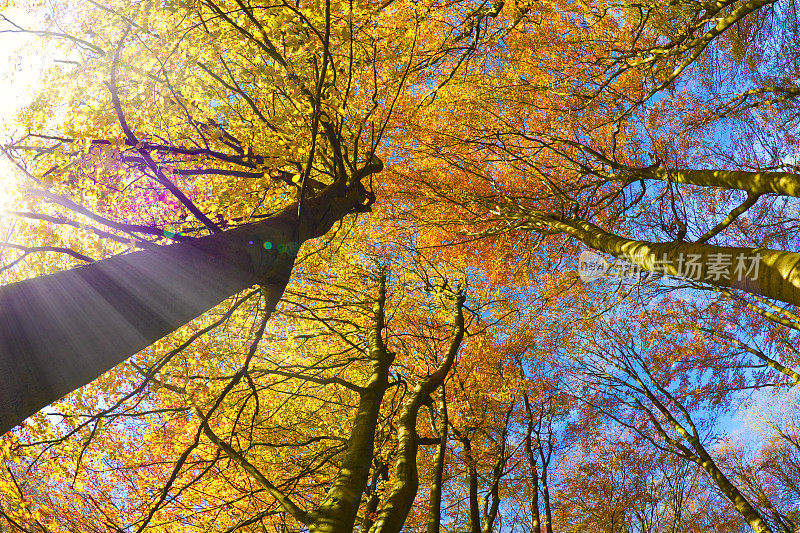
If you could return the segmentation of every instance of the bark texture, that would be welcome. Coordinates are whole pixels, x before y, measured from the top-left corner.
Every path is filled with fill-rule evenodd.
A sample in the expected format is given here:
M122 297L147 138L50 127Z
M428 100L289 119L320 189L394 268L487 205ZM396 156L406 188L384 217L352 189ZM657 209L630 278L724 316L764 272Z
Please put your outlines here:
M726 247L697 243L680 242L659 243L630 239L614 235L591 223L576 219L548 219L545 223L553 229L570 235L594 250L627 260L646 270L663 272L689 278L718 287L739 289L800 307L800 253L761 248ZM757 271L739 275L735 274L738 257L757 262ZM718 275L710 273L709 266L726 261L728 265L727 271ZM696 265L702 265L701 275L687 275L689 261ZM538 224L542 224L542 219L537 219Z
M443 383L454 363L465 333L464 305L465 299L461 292L455 294L455 316L453 334L447 354L434 372L426 378L420 381L402 407L397 432L398 441L393 483L373 525L369 533L399 533L402 529L417 494L419 482L416 458L419 445L419 438L416 431L419 409Z
M434 459L433 478L430 484L430 500L426 532L428 533L439 533L441 525L441 508L443 481L444 468L447 449L448 429L448 417L445 387L439 388L439 420L438 435L440 440L436 450Z
M709 169L670 169L661 167L642 169L630 173L637 179L649 179L708 187L742 190L752 194L775 194L796 197L800 196L800 174L788 172L755 172Z
M362 497L369 481L369 474L373 459L375 434L382 401L388 385L389 368L393 361L393 355L388 351L383 338L385 323L386 279L385 273L381 277L378 298L374 308L374 319L369 334L369 356L371 360L372 372L367 386L360 391L360 398L356 414L339 471L332 485L321 504L311 513L308 528L310 533L352 533Z
M258 282L271 297L279 297L291 274L297 249L306 240L325 234L338 219L363 207L367 192L359 185L347 188L342 185L332 185L315 197L304 201L301 217L295 204L260 222L194 240L118 256L69 270L0 287L0 435L6 432L40 409L98 377L104 372L238 292ZM274 245L268 250L263 245L268 241Z

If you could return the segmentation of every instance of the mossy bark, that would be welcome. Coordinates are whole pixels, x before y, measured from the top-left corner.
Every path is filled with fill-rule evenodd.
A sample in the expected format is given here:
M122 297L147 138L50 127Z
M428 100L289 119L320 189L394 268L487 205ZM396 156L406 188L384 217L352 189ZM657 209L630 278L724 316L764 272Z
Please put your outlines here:
M362 188L333 185L313 198L304 200L301 217L296 203L260 222L185 242L117 256L84 266L0 287L0 435L6 432L40 409L98 377L104 372L238 292L256 283L262 286L270 301L278 301L291 275L297 248L305 241L325 234L337 220L363 207L367 192ZM263 248L266 241L274 244L270 250Z
M431 375L419 382L402 408L398 423L397 438L398 443L393 482L386 498L369 533L399 533L402 529L417 493L419 483L416 459L419 443L416 427L419 409L434 391L442 385L454 362L464 336L465 326L463 307L465 299L461 293L456 294L454 330L448 351L436 370Z
M728 247L678 241L667 243L658 243L631 239L612 234L593 224L579 219L550 219L545 223L552 228L572 236L594 250L629 261L645 270L665 273L688 278L722 288L740 289L754 294L800 306L800 253L761 248ZM712 269L716 264L717 272ZM739 268L740 262L745 268Z

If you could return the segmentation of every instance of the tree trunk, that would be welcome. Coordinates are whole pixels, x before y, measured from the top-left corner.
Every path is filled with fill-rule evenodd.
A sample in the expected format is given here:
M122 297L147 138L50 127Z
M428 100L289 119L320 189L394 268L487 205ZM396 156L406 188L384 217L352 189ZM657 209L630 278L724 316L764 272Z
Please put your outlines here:
M471 442L468 438L464 437L462 441L464 448L465 459L467 463L469 484L469 513L470 533L482 533L480 527L480 514L478 498L478 480L476 464L472 453Z
M445 387L444 386L439 389L440 393L440 426L438 431L440 440L434 458L434 474L433 479L430 485L430 501L427 526L427 533L439 533L441 522L441 503L444 465L447 447L448 429L448 418Z
M527 417L527 429L525 437L525 449L531 474L532 495L531 498L531 533L541 533L541 517L539 503L539 487L538 462L534 456L532 438L534 424L532 411L529 398L526 391L523 395Z
M380 494L378 488L381 477L388 478L388 470L386 466L373 458L374 463L373 475L366 493L368 497L363 518L361 523L360 530L363 533L368 533L374 523L380 501Z
M534 218L535 222L571 235L592 249L626 260L646 270L664 272L719 287L737 289L800 306L800 253L760 248L727 247L685 242L656 243L625 238L610 233L591 223L576 219ZM739 257L746 259L745 266L750 267L757 264L757 272L736 272ZM716 273L709 270L711 265L724 266L727 262L727 269ZM699 272L695 265L701 266Z
M352 533L361 500L369 479L369 474L373 453L375 432L381 404L388 381L388 364L384 368L375 371L369 389L362 394L353 426L341 466L332 486L327 492L323 501L309 516L310 520L308 527L310 533Z
M113 257L88 265L0 287L0 435L6 432L40 409L98 377L104 372L238 292L259 282L272 300L277 301L290 277L297 249L304 241L325 234L337 220L362 207L367 193L360 185L348 188L333 184L314 198L304 200L302 220L298 219L298 208L295 204L260 222L190 241ZM265 242L271 242L271 249L264 249Z
M416 461L419 442L416 430L419 409L444 382L454 362L464 336L465 324L463 309L465 298L459 291L455 299L455 316L453 334L448 351L443 360L432 374L419 382L402 408L398 424L397 436L398 446L392 485L370 533L400 533L415 499L418 488L418 473Z
M552 517L552 513L550 501L549 486L547 478L547 466L543 464L543 468L541 476L543 498L545 509L545 529L546 533L553 533Z
M503 429L500 441L501 444L497 459L492 470L492 479L490 487L484 498L484 512L482 533L492 533L498 514L501 500L499 492L500 490L500 483L504 474L504 470L507 458L506 455L506 447L508 436L508 431L509 419L513 410L514 404L512 404L505 416L503 422Z
M634 376L642 392L680 436L693 447L694 454L687 448L680 449L689 459L698 464L706 471L719 489L730 501L736 510L756 533L772 533L772 531L758 512L735 485L728 479L713 459L703 444L693 422L686 409L672 397L667 395L668 399L680 409L691 428L692 434L675 418L666 406L644 383L639 377Z
M535 463L532 463L532 469L531 480L533 493L531 497L531 510L532 514L531 525L531 533L541 533L541 518L538 500L538 473Z
M375 435L381 404L388 385L389 368L394 356L388 352L382 336L385 325L386 277L384 272L380 278L379 293L374 310L374 321L369 334L369 355L372 362L372 373L367 386L361 392L357 412L346 448L337 476L322 502L310 515L309 533L352 533L363 493L366 489L373 458Z
M772 530L769 528L760 515L739 490L733 485L719 468L703 447L701 451L698 447L703 445L698 444L694 447L699 454L701 459L701 465L724 495L729 499L736 509L756 533L772 533Z
M670 169L663 167L636 169L623 174L628 175L636 179L649 179L662 181L733 190L741 190L755 195L768 194L775 194L794 197L800 196L800 174L788 172L759 172L706 169Z

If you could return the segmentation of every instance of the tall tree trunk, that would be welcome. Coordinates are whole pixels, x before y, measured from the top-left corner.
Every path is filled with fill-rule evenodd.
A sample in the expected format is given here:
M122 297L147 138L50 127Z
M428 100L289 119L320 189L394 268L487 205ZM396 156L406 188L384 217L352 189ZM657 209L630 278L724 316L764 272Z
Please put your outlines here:
M757 533L773 533L766 523L755 508L750 503L738 489L724 474L703 447L702 450L697 447L702 445L697 444L695 448L700 456L700 464L713 480L722 493L727 497L753 530Z
M541 518L539 504L538 500L539 496L538 483L539 485L538 473L537 468L535 463L532 463L532 469L531 480L533 492L531 502L531 511L532 515L531 522L531 533L541 533Z
M545 529L546 533L553 533L553 527L552 512L550 498L549 487L547 477L547 468L543 463L543 467L541 477L543 500L545 508Z
M480 522L480 513L478 491L478 480L476 464L472 452L471 440L466 435L460 435L454 429L454 433L462 444L464 449L465 461L467 465L467 473L469 489L468 496L469 500L469 533L481 533Z
M538 463L534 454L533 449L532 436L534 424L532 411L529 398L527 392L523 394L527 417L527 429L525 439L525 449L531 474L532 493L531 500L531 533L541 533L541 519L539 503L539 486Z
M550 497L548 477L549 465L552 459L553 447L552 418L548 418L547 438L546 445L542 440L542 425L539 426L536 434L537 446L542 465L541 468L541 480L543 500L545 511L545 529L546 533L553 533L553 525L551 501Z
M690 428L691 432L676 419L666 406L644 383L639 377L634 377L642 392L680 436L691 445L692 449L682 445L678 445L679 449L694 462L702 467L709 475L721 492L730 500L734 507L756 533L773 533L759 513L735 485L725 476L703 444L687 409L670 395L666 394L669 401L678 407ZM661 393L666 393L665 388L659 387Z
M325 234L338 219L362 208L368 193L357 183L353 188L333 184L313 198L304 200L302 220L298 218L298 206L294 204L264 221L190 241L114 257L81 267L0 287L0 435L6 432L43 407L93 380L112 367L236 293L256 283L261 284L270 300L277 301L290 277L297 248L304 241ZM267 242L273 244L268 251L263 245Z
M419 443L416 428L419 410L424 403L430 400L430 396L442 385L454 362L464 336L465 329L464 310L465 297L459 291L455 296L455 317L452 337L447 353L435 371L417 384L409 399L404 404L399 418L397 434L398 448L394 471L394 481L370 533L399 533L402 529L417 493L419 480L416 459Z
M369 333L368 350L372 366L372 374L367 385L360 393L360 399L356 415L337 476L322 502L310 515L309 533L352 533L361 500L369 479L369 474L373 459L375 435L380 408L388 383L389 368L395 357L387 349L382 335L385 324L386 276L384 271L380 277L378 297L375 304L373 323Z
M374 523L380 501L380 494L378 490L379 483L381 478L388 479L388 471L387 466L373 458L374 464L373 475L367 490L367 494L368 498L363 519L360 528L360 532L367 533Z
M308 528L310 533L352 533L359 506L368 481L374 446L374 439L380 407L388 380L388 364L386 367L375 371L369 388L362 393L358 408L342 462L333 484L326 494L321 504L309 515L310 521Z
M679 242L659 243L629 239L612 234L591 223L576 219L558 219L533 215L532 220L536 227L543 225L570 235L594 250L627 260L646 270L665 272L723 288L733 288L800 306L800 253L761 248L726 247L696 243ZM740 257L749 268L756 261L758 273L735 272ZM717 274L709 270L710 265L724 265L728 267ZM699 272L693 265L700 265Z
M484 498L484 516L482 522L482 533L492 533L498 514L501 500L499 490L507 459L506 454L506 449L508 434L508 425L509 419L515 405L512 404L504 417L500 448L497 459L492 470L492 479L490 487Z
M439 410L440 422L438 432L440 440L434 458L434 474L430 486L430 501L427 525L427 533L439 533L441 522L441 506L443 475L447 445L448 431L448 415L446 401L446 391L443 385L439 390Z
M672 169L659 166L650 168L628 170L621 175L626 177L630 176L635 179L649 179L708 187L721 188L730 190L735 189L758 195L767 194L775 194L794 197L800 196L800 174L789 172L763 172L737 171L713 169Z
M229 443L215 435L208 424L203 425L205 434L232 459L238 463L259 482L284 510L307 527L310 533L352 533L360 503L369 479L370 467L373 461L374 444L378 418L382 401L388 386L389 369L395 356L387 350L382 334L385 325L386 275L382 273L380 280L378 297L375 304L373 321L368 334L368 355L371 362L371 371L369 381L365 387L351 386L359 395L359 402L338 472L322 501L313 511L307 512L274 485L251 463Z

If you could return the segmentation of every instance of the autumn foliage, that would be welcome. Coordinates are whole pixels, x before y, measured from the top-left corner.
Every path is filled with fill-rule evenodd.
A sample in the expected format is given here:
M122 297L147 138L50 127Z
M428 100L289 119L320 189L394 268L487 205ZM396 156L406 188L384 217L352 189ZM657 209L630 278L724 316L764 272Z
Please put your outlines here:
M215 306L134 354L111 354L123 363L48 405L0 438L0 532L242 531L393 532L725 532L792 533L800 530L800 309L798 119L800 27L795 0L698 2L314 0L266 4L235 0L57 1L9 4L0 31L33 34L51 49L46 77L0 147L16 171L12 207L0 218L0 297L62 271L93 273L113 257L141 261L161 283L170 276L146 254L214 245L210 260L246 269L248 288L199 307ZM71 339L53 319L35 327L42 340ZM82 327L81 336L115 337L126 325L118 326ZM586 253L605 266L601 276L586 277ZM158 287L130 288L145 303ZM36 24L14 19L24 7Z

